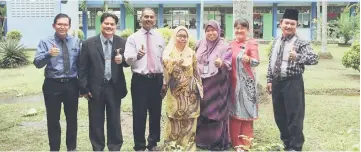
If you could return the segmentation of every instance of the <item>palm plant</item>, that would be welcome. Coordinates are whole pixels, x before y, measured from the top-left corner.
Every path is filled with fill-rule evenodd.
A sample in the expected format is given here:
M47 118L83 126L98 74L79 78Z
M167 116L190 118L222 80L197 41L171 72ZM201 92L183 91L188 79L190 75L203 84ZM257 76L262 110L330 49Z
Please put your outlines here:
M9 39L2 43L0 43L0 57L1 55L0 62L0 67L3 68L14 68L25 65L29 64L28 57L26 54L25 50L25 46L19 43L19 41L11 39Z
M1 22L0 27L0 41L4 40L3 39L4 24L6 19L6 11L7 13L6 4L4 7L0 7L0 24Z

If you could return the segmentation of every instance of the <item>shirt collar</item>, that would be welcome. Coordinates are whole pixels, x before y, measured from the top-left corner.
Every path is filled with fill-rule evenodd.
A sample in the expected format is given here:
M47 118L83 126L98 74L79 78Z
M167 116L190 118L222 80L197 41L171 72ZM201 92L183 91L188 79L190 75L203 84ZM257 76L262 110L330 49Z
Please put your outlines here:
M54 38L57 42L61 42L62 40L58 37L56 33L54 33ZM69 41L70 37L71 38L69 34L67 34L65 38L66 41Z
M144 29L144 28L139 29L141 30L143 34L147 34L147 32L148 32L152 35L154 31L152 30L154 29L152 29L148 31Z
M292 35L286 36L282 36L281 39L283 41L289 41L296 35L294 34Z
M102 35L104 34L100 34L100 38L103 44L104 44L107 39ZM113 36L109 39L108 39L112 45L113 41Z

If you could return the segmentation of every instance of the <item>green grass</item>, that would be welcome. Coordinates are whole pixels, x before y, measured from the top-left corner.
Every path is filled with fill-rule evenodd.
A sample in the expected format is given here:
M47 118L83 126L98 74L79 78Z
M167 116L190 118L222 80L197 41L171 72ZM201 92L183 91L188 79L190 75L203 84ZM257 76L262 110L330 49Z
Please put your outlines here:
M335 45L329 45L329 50L335 58L331 60L320 60L318 65L307 67L304 76L306 92L317 92L306 95L306 112L304 128L305 139L304 150L317 151L340 150L351 150L355 144L359 144L359 124L360 120L359 115L360 99L359 95L353 96L342 95L342 91L336 95L331 95L326 92L334 90L336 91L345 90L359 91L360 80L358 72L351 69L347 69L342 66L341 61L343 54L348 48L340 48ZM0 104L0 151L39 151L48 150L48 145L47 132L45 124L45 107L43 102L22 102L11 104ZM41 94L41 89L44 77L43 74L43 69L36 69L32 64L24 67L16 69L0 69L0 83L2 87L0 89L0 101L6 98L18 95L34 95ZM273 143L282 143L279 139L279 132L274 121L271 101L260 105L260 118L254 122L255 132L255 140L261 147ZM88 134L88 120L87 101L81 99L79 104L78 121L78 151L90 151L91 147ZM122 126L124 142L122 150L131 151L133 146L131 113L131 107L130 88L129 93L122 102ZM260 45L261 63L257 69L258 73L258 79L261 84L265 86L268 61L264 49L267 45ZM65 118L62 112L62 150L66 150L65 141ZM30 117L25 117L21 116L30 108L36 108L38 111L38 115ZM130 86L131 73L128 67L125 71L127 79L127 86ZM34 52L29 51L30 58L33 59ZM319 52L320 46L314 47L315 52Z

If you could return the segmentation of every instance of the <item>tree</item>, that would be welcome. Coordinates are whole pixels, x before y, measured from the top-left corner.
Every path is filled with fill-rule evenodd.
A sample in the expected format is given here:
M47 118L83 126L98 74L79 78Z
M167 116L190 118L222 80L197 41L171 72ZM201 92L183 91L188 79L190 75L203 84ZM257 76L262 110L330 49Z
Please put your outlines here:
M321 52L319 52L319 58L324 59L331 59L333 58L330 52L327 51L327 43L328 37L327 33L328 29L327 24L327 2L328 1L324 0L322 2L322 37Z
M6 13L7 11L6 4L4 7L0 7L0 41L4 40L3 39L4 25L7 18L6 15L7 17Z
M104 10L103 8L104 12L108 12L108 0L104 0L104 6L103 4Z
M359 31L360 25L359 23L360 19L359 8L359 4L352 4L354 5L350 5L346 6L338 19L334 21L330 21L328 25L329 29L331 29L337 37L341 37L343 39L343 43L340 44L347 46L349 46L351 45L347 43L352 39L356 39L355 40L359 38ZM350 17L350 12L351 8L355 8L355 13L353 13Z
M321 5L319 1L317 1L317 20L319 20L317 23L317 29L316 33L317 33L316 37L316 41L319 42L321 41L321 24L320 20L321 16L320 11L321 7L320 9Z
M327 2L328 1L324 0L322 2L322 47L321 52L327 52L327 38L328 40L327 33Z

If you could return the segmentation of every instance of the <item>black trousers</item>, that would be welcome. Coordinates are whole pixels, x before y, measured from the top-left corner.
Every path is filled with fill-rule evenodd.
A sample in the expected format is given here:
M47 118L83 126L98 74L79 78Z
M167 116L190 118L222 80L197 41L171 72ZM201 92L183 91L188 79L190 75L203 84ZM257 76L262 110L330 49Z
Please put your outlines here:
M301 151L304 141L303 128L303 124L305 112L305 103L304 84L302 75L298 75L296 76L290 77L284 80L272 80L272 95L274 114L275 120L281 134L280 137L284 144L286 150L291 149Z
M67 129L66 132L66 140L67 150L75 150L77 142L77 118L78 104L79 90L78 83L76 78L70 79L53 79L47 78L44 80L43 89L42 87L45 102L47 119L48 136L49 140L50 151L60 151L61 137L60 115L61 113L61 102L64 106L64 111L66 118Z
M160 94L163 82L163 76L160 75L155 77L150 78L148 77L136 74L133 74L132 78L131 87L132 101L133 123L133 130L134 142L135 146L133 147L135 151L142 150L146 149L145 132L147 113L148 110L149 114L149 127L148 144L147 148L149 149L157 145L160 140L160 130L161 108L161 101L162 99Z
M107 119L107 146L109 151L120 151L123 141L121 129L120 118L120 110L121 100L117 99L112 85L108 81L102 84L100 93L98 96L93 93L93 98L88 101L89 123L89 135L93 150L96 151L103 151L105 146L104 124L105 118L105 112Z

